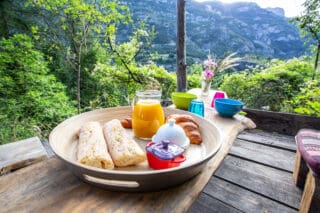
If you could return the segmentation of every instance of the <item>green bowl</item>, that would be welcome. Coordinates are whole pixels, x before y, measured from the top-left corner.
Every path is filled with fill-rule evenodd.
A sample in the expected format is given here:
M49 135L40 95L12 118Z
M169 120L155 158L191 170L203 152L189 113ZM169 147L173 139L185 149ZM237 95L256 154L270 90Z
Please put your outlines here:
M172 100L174 104L178 109L182 109L187 110L192 100L197 98L197 95L189 93L183 92L173 92L171 95Z

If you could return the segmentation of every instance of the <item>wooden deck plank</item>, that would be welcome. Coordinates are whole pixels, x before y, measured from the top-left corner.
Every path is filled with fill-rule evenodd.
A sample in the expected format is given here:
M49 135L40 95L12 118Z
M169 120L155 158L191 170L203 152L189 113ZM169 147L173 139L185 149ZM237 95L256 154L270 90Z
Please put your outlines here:
M47 154L38 137L35 137L7 144L5 144L0 146L0 175L4 174L9 172L26 166L43 160L43 159L47 158Z
M40 162L6 175L0 178L0 201L1 205L0 212L19 212L23 210L23 212L38 212L41 207L49 205L65 194L69 194L71 190L75 188L81 184L78 178L71 173L70 169L58 159L54 158L52 160ZM59 167L55 165L60 165Z
M281 169L289 172L293 172L295 153L293 152L272 147L255 143L254 143L239 139L236 140L230 150L229 154L231 154L245 159L250 160L267 165L272 167Z
M52 149L48 141L49 140L44 140L43 139L42 144L46 151L48 155L48 157L52 157L56 155L55 154Z
M229 153L231 153L225 159L204 190L200 195L199 199L192 205L192 212L214 212L216 208L218 209L225 205L230 212L236 212L240 210L246 212L264 212L268 209L268 212L296 212L299 207L301 196L301 190L294 186L292 175L295 151L295 142L292 136L281 135L276 133L262 132L259 130L248 130L243 132L238 136ZM217 201L223 202L218 204Z
M238 135L238 139L254 142L267 145L274 147L279 148L290 150L295 152L296 150L296 145L295 140L293 136L283 135L278 133L262 131L262 130L253 129L253 130L244 131Z
M229 181L237 184L244 188L248 189L262 195L280 202L291 207L298 209L299 207L301 196L301 190L297 187L294 184L292 176L292 173L287 172L269 167L263 165L248 161L235 157L231 156L227 156L221 165L219 169L215 174L216 176Z
M197 201L192 205L188 211L188 213L211 212L209 213L239 213L243 212L221 201L211 197L208 195L204 193L201 193ZM205 212L204 210L205 208Z
M235 208L245 212L251 213L262 212L285 212L287 213L296 212L296 210L287 206L281 204L273 200L271 200L265 197L245 189L239 186L216 177L212 177L208 184L203 192L219 200L225 200L227 203Z

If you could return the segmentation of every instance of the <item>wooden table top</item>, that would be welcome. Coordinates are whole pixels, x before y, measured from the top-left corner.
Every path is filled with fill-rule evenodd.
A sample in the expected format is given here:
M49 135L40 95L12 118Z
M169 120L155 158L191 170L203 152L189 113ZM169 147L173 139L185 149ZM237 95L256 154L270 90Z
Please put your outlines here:
M206 108L205 117L211 120L223 134L223 142L221 148L213 158L207 163L202 172L190 180L176 187L156 192L138 193L115 192L102 189L96 187L82 182L75 176L71 172L61 160L55 157L48 157L44 159L41 153L41 161L10 173L0 177L0 201L1 205L0 212L106 212L147 212L151 211L172 212L185 212L197 198L200 193L212 175L217 169L232 145L238 133L245 129L255 128L255 124L249 119L243 116L237 115L232 118L223 118L217 115L216 111L210 108ZM0 168L2 170L11 166L7 163ZM0 157L0 166L2 160ZM30 158L28 162L33 161Z

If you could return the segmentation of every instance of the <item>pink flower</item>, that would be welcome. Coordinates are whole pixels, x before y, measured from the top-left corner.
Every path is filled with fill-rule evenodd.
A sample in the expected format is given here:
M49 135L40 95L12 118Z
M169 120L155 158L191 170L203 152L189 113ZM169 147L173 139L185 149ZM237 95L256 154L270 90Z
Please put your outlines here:
M207 68L206 68L204 72L204 77L207 79L212 79L214 77L214 73L211 69Z
M215 67L218 65L211 59L206 60L204 62L204 66L207 67L212 67L210 66Z

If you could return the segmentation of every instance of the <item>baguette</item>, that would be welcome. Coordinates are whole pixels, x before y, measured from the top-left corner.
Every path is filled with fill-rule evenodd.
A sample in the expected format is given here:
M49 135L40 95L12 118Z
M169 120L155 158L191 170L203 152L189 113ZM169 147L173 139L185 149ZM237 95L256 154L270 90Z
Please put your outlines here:
M142 162L146 160L146 156L138 144L131 138L127 134L121 124L119 120L113 119L105 124L103 128L104 137L105 137L110 155L115 165L119 167L123 167L137 164Z
M108 152L107 147L100 124L97 122L89 122L82 126L79 132L79 139L77 153L77 160L81 163L90 166L106 169L114 169L114 164Z

